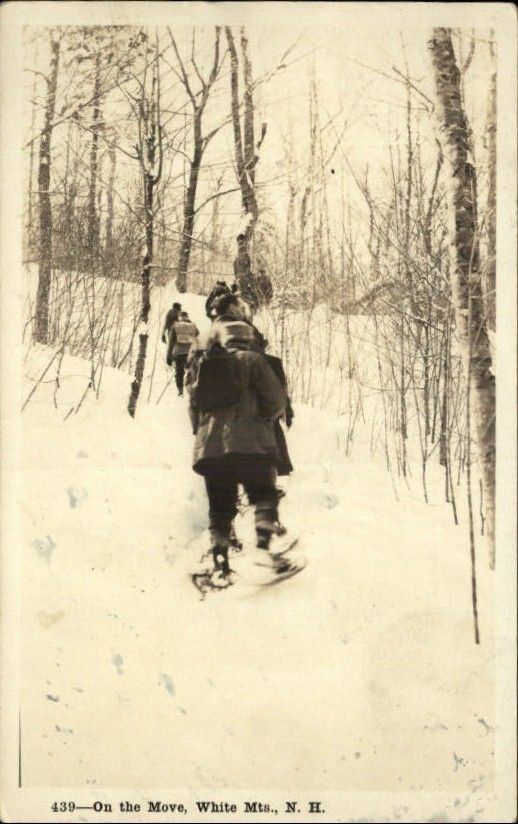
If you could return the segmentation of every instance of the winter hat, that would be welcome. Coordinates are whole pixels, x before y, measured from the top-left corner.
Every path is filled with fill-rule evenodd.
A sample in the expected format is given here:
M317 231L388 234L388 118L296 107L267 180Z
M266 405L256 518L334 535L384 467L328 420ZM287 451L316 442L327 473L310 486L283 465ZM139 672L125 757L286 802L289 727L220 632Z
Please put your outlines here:
M212 304L212 307L217 317L227 313L231 307L238 307L238 299L236 295L228 291L223 294L216 297Z

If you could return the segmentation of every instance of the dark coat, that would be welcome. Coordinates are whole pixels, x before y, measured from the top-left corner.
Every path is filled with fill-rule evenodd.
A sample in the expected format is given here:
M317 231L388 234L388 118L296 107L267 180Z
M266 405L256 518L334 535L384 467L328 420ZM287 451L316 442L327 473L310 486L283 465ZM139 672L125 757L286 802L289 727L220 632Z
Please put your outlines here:
M276 461L277 475L282 476L289 475L293 470L293 466L289 454L285 434L279 419L274 423L274 432L276 443Z
M286 402L286 392L262 354L241 350L234 353L239 366L242 391L239 401L230 407L208 411L199 411L190 406L191 418L196 435L194 448L193 467L195 471L202 475L218 464L223 456L234 455L256 455L271 458L272 466L276 465L277 448L274 427L275 421L285 412Z
M224 283L216 283L206 300L205 307L206 314L210 319L213 316L211 312L213 305L217 298L229 293L230 291L229 287Z
M174 323L178 320L180 312L182 311L180 306L176 307L172 307L167 313L164 323L162 335L162 340L164 343L167 342L166 335L170 335Z
M285 435L280 420L276 420L274 429L277 451L276 458L277 474L280 476L289 475L293 470L293 466L289 454ZM285 390L287 391L287 381L282 362L280 358L270 355L265 355L266 358ZM286 398L286 407L284 415L287 426L290 427L293 419L293 412L289 397Z

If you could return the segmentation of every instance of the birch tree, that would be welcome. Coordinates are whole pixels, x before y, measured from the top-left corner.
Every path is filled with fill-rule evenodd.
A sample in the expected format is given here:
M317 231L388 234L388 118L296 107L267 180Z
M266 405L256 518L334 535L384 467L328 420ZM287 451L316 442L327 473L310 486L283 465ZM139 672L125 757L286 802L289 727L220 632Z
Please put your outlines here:
M447 184L450 242L449 248L453 298L457 330L463 351L468 388L472 390L472 411L475 422L479 455L482 471L485 508L490 542L490 567L495 566L494 533L495 490L495 382L483 298L477 219L476 171L470 153L468 122L462 104L460 77L452 42L451 29L435 28L428 45L433 64L439 136L441 140L448 179Z
M157 43L155 57L151 67L151 89L147 90L147 66L140 84L140 95L138 101L138 127L139 141L136 148L142 176L145 223L145 239L141 280L141 302L138 352L128 406L129 414L134 417L144 375L148 338L148 325L150 309L150 290L151 270L153 265L154 241L155 191L161 178L163 157L162 127L161 123L159 54Z

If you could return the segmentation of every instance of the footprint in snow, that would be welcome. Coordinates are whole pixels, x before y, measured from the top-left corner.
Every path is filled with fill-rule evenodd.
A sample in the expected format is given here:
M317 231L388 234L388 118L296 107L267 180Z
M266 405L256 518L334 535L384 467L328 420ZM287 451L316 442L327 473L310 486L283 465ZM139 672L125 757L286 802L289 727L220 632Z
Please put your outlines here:
M111 660L114 665L116 668L119 675L123 675L123 659L121 655L119 654L113 654Z
M174 695L175 693L173 681L167 673L159 673L159 683L162 684L170 695Z
M70 507L75 509L80 504L85 500L87 496L87 492L84 488L68 487L67 492L69 499L69 503Z
M71 728L62 727L56 724L55 725L55 730L58 732L66 734L73 734L73 729Z
M47 613L44 611L38 611L37 616L40 625L46 629L58 622L67 614L62 610L60 610L53 613Z
M39 556L43 558L49 563L53 552L56 547L56 545L52 539L48 534L44 540L39 539L33 540L33 547L39 555Z
M177 559L177 552L173 551L168 552L166 547L164 545L163 549L164 549L165 558L166 562L170 565L174 565Z
M329 509L335 508L338 505L339 501L338 497L332 494L325 494L324 499L325 506Z

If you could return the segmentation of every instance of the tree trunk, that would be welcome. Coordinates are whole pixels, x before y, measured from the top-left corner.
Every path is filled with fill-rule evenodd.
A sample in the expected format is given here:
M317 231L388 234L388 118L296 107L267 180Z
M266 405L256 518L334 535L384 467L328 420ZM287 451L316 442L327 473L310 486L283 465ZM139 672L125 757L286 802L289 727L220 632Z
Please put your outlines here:
M490 52L492 65L489 94L486 127L487 149L488 185L486 214L487 232L487 240L484 286L486 313L487 322L490 329L496 331L496 199L497 151L496 147L497 133L497 74L495 50L494 42L490 42Z
M469 160L468 124L462 105L460 85L460 74L455 58L450 29L436 28L428 44L434 69L439 129L443 142L444 157L449 176L447 191L450 227L450 249L452 288L457 328L463 349L467 380L472 382L472 410L476 425L479 457L483 474L484 496L490 544L490 567L494 568L495 560L494 537L495 485L495 378L492 372L492 363L482 293L476 206L476 175L474 167Z
M152 174L146 174L145 181L146 244L146 248L141 276L142 292L140 320L142 330L139 334L139 348L136 362L134 379L132 383L128 409L129 414L134 417L144 375L148 336L147 329L150 307L150 274L153 255L153 227L153 210L154 180Z
M230 26L225 28L229 48L231 63L231 106L237 174L242 196L242 206L245 218L245 225L237 237L237 253L234 263L234 273L242 294L253 306L257 299L256 290L251 268L250 246L259 212L255 192L255 169L257 158L254 153L254 134L253 123L254 117L252 87L252 74L244 29L241 30L241 46L243 57L245 81L244 140L242 135L239 108L239 62Z
M106 228L105 247L108 260L112 263L114 249L113 248L114 205L114 189L116 166L116 152L114 144L110 144L108 149L110 162L110 171L107 192L107 211Z
M250 186L253 191L255 181L255 162L256 164L254 137L254 117L252 73L252 69L248 51L248 43L244 27L241 27L240 32L241 47L243 60L243 70L245 87L244 92L243 135L244 169Z
M178 291L185 292L187 287L187 277L192 245L194 226L196 193L203 154L209 142L221 127L216 128L205 137L202 133L202 117L213 85L218 75L220 64L219 52L220 44L220 27L216 25L215 30L214 57L212 68L206 82L201 76L194 59L194 32L193 34L191 63L195 70L202 87L199 93L195 94L191 85L185 65L170 29L169 33L176 56L182 82L190 99L193 111L193 132L194 151L193 158L190 162L189 179L184 202L182 240L178 260L176 283ZM184 141L188 131L184 130ZM184 164L184 182L185 180L185 162Z
M176 285L179 292L185 292L187 287L187 276L191 252L194 226L195 204L198 180L203 153L203 145L201 129L201 118L202 110L198 109L195 113L194 120L194 151L193 158L190 164L189 181L184 202L183 227L177 274Z
M43 127L40 140L39 153L38 185L39 197L39 216L40 236L38 284L36 301L35 324L33 334L34 341L42 343L48 343L49 323L49 297L51 282L52 250L52 211L50 195L51 142L55 106L60 50L60 41L52 33L51 38L51 50L50 73L47 79L47 95Z
M144 191L145 232L146 242L141 279L142 284L139 341L139 349L127 408L130 416L134 418L144 375L148 338L148 325L150 309L150 286L154 249L154 194L161 177L163 156L162 131L160 115L160 84L158 38L157 34L150 96L146 101L144 87L140 104L139 142L138 153L143 177Z
M34 234L33 219L33 189L35 142L31 140L30 149L29 178L28 185L28 214L26 234L27 252L28 256L32 258ZM36 117L36 74L33 81L32 96L31 121L31 135L34 134L35 121Z
M80 149L79 149L77 133L71 124L68 141L72 141L72 134L74 134L74 143L72 151L72 167L69 176L69 180L67 184L67 203L65 217L65 238L70 247L72 257L77 255L77 240L78 236L76 216L76 203L79 186L78 178L81 165Z
M69 121L67 132L65 166L63 181L63 224L62 235L63 233L64 258L67 262L67 267L69 262L69 251L72 247L70 228L71 226L71 219L69 207L70 158L71 150L71 136L73 124Z
M90 265L92 269L98 256L99 227L96 204L97 190L98 166L99 124L101 115L100 106L100 55L96 54L95 71L92 125L92 140L90 154L90 173L87 220L87 252Z

